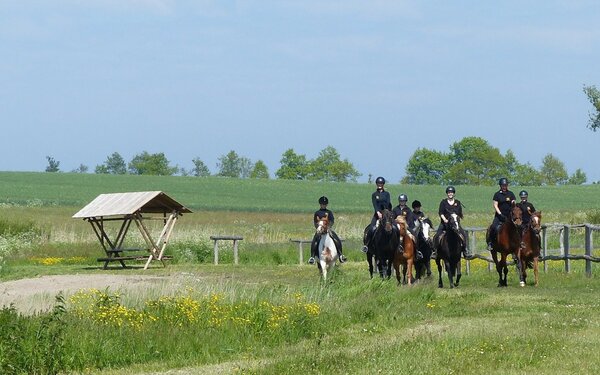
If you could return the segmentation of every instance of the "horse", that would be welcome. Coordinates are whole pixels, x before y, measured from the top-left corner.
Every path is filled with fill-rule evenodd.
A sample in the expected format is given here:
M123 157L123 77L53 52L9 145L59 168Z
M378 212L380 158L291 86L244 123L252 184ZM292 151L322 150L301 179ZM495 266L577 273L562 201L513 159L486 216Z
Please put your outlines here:
M508 269L506 261L508 254L512 254L517 262L517 268L520 268L518 259L521 246L521 232L520 228L522 223L522 211L517 205L513 203L508 220L503 223L497 231L497 238L494 242L492 238L492 247L490 251L498 273L499 277L498 287L507 287L507 277ZM489 233L491 229L491 224L486 237L489 237ZM498 252L502 256L498 261Z
M421 253L423 255L422 259L415 260L415 278L418 280L422 278L425 274L429 278L431 275L431 271L432 241L430 237L430 233L432 228L432 222L427 218L425 217L420 219L420 230L418 235L417 248Z
M327 274L332 271L339 256L336 246L330 234L328 214L327 214L318 221L316 232L320 237L318 246L319 262L318 260L317 265L324 282L327 280Z
M520 286L524 287L526 284L526 268L533 268L535 282L534 285L538 287L538 258L540 255L540 242L539 235L541 228L541 222L542 214L540 210L531 214L530 221L528 225L522 230L522 240L519 253L520 273Z
M438 271L438 287L443 289L442 272L442 268L441 264L442 260L449 280L450 288L458 287L462 275L460 266L462 249L466 244L460 226L457 214L451 214L448 221L447 230L434 237L434 246L436 249L436 263Z
M399 215L396 219L396 223L400 225L399 234L402 238L402 243L403 251L401 252L396 249L393 260L393 265L396 273L396 277L399 285L406 282L410 286L414 280L412 270L415 260L417 238L408 230L406 219L403 215ZM402 278L400 275L400 265L402 265Z
M393 220L393 212L385 208L382 212L379 225L376 230L373 237L373 243L375 251L375 257L378 270L382 279L384 278L384 274L389 279L391 276L391 272L394 255L397 250L399 243L399 231Z

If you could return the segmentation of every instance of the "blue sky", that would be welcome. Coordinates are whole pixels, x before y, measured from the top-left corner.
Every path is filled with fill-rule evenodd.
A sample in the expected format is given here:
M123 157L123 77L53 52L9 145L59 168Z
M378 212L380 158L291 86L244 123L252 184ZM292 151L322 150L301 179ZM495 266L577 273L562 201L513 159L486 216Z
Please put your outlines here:
M593 109L582 90L584 85L600 85L600 2L595 1L356 1L352 0L210 1L129 0L41 1L0 1L0 120L4 142L0 150L0 170L44 171L47 154L60 162L61 171L69 171L84 163L92 170L114 152L119 152L127 161L140 152L164 152L171 163L190 170L193 157L202 159L214 174L218 158L232 150L254 161L264 160L273 176L283 154L289 147L311 159L330 144L356 166L365 182L369 173L396 182L403 177L407 161L418 146L447 152L451 144L467 136L480 136L504 153L510 148L520 161L539 167L544 156L551 153L565 163L569 175L580 167L592 182L600 180L600 134L587 129L588 113Z

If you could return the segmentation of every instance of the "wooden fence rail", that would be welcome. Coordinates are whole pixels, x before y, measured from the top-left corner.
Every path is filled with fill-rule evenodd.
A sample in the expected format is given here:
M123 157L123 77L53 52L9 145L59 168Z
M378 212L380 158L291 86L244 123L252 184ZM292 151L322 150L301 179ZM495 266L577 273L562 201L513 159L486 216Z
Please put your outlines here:
M544 272L548 271L548 261L564 261L564 268L567 273L571 272L571 260L585 260L585 271L587 276L592 276L592 263L600 263L600 257L593 256L593 235L594 231L600 231L600 226L586 223L573 225L561 224L550 224L542 225L541 236L542 247L540 258L544 266ZM471 255L467 258L466 265L466 269L467 275L470 271L470 260L475 259L481 259L487 261L489 270L493 270L493 258L477 253L476 232L485 232L487 228L475 227L466 227L468 248ZM572 243L571 242L571 235L572 229L584 228L584 254L571 254ZM559 243L560 247L557 249L548 249L548 242L549 231L557 231L559 236ZM549 252L557 252L561 255L550 255Z

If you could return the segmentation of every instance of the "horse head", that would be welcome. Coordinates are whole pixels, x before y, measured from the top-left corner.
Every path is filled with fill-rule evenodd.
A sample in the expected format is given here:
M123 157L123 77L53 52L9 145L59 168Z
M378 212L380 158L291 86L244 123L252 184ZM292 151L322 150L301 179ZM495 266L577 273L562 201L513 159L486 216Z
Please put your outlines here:
M319 219L317 226L317 233L319 234L323 234L329 231L329 223L328 214L324 214L326 215Z
M513 203L511 209L510 215L510 219L513 223L515 225L518 227L522 225L522 211L519 206Z
M393 230L393 215L392 211L386 209L384 210L383 210L381 219L380 223L383 227L386 233L390 234Z
M400 235L402 236L406 234L406 226L407 228L406 218L402 215L398 215L395 220L398 225L399 223L400 231Z
M430 237L430 233L432 229L432 225L430 220L426 217L424 217L419 220L421 224L421 229L423 236L429 245L433 244L432 243L432 239Z
M538 235L541 229L541 221L542 215L541 211L538 211L531 214L530 225L530 226L535 233Z

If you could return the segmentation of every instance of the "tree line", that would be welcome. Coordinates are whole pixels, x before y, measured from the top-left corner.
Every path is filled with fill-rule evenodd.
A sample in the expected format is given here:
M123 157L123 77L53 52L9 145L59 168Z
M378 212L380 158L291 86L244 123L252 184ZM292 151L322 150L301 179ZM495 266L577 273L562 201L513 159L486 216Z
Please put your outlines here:
M544 156L539 170L529 163L520 163L512 151L508 150L504 155L484 139L477 137L466 137L452 144L447 152L422 148L418 148L408 160L401 183L409 184L460 185L492 185L501 177L508 177L512 184L530 186L572 184L578 185L587 182L587 175L579 168L569 176L563 162L550 153ZM207 177L212 176L239 178L271 178L268 168L262 160L253 161L232 150L218 158L217 172L213 174L205 163L198 157L192 159L193 167L189 170L171 165L164 153L150 153L144 151L136 155L128 162L117 152L107 156L106 160L95 167L94 174L121 174ZM356 182L361 175L348 159L343 159L338 151L332 146L327 146L313 159L309 159L306 155L297 153L291 148L284 152L280 160L280 168L273 174L277 179L306 180L329 182ZM60 172L60 162L47 155L48 165L45 172ZM74 172L87 173L89 168L81 164ZM369 174L369 183L373 177Z

